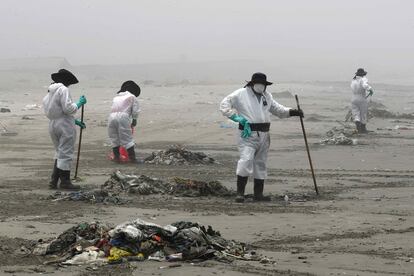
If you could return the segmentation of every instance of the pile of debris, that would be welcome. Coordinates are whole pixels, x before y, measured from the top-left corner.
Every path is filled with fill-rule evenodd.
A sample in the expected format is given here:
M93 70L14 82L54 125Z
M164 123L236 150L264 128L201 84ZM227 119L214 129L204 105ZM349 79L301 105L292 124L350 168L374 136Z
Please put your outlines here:
M93 223L81 223L65 231L50 242L37 244L31 254L46 256L47 260L43 264L59 263L67 265L96 264L111 264L124 262L149 260L174 262L192 260L207 260L211 259L226 262L230 262L236 259L254 261L269 260L258 255L253 251L249 253L247 244L224 239L219 232L214 230L211 226L205 227L194 222L181 221L168 225L162 226L139 219L120 224L115 227L105 226L97 222Z
M101 187L102 190L118 194L123 193L136 194L140 195L159 194L168 194L172 189L172 185L164 181L160 180L156 178L152 178L144 175L133 175L123 174L119 171L115 171L110 177Z
M326 133L326 137L319 142L323 145L354 145L358 144L358 140L354 138L350 138L353 136L357 133L353 125L347 124L343 124L339 127L334 127Z
M379 102L374 101L370 101L368 104L368 118L370 119L374 118L391 119L405 119L414 120L414 113L394 113L388 110L386 106L383 104ZM350 109L345 117L345 122L352 120L352 112Z
M106 190L103 189L99 190L84 191L84 190L72 192L65 192L57 191L53 194L47 197L47 200L56 201L81 201L90 203L94 203L113 204L119 205L127 203L128 201L122 198L116 193L110 192Z
M215 159L208 157L204 152L192 152L188 150L182 145L171 145L167 150L163 151L157 151L152 153L149 157L145 158L144 162L149 164L153 164L178 165L201 164L211 164L215 163Z
M177 196L193 197L208 196L226 197L235 195L234 191L229 190L218 181L214 181L206 182L176 177L169 181L164 181L156 178L152 178L144 175L131 175L123 174L119 171L115 171L110 177L101 187L101 189L110 193L125 193L142 195L157 194L167 194Z

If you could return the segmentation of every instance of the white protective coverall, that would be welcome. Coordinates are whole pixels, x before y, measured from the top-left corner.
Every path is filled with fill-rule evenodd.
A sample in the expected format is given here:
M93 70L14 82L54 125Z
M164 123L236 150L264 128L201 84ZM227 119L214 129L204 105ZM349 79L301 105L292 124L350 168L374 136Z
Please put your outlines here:
M131 118L136 120L140 111L137 97L131 93L127 91L119 93L114 97L110 115L108 119L108 134L111 141L112 147L124 146L127 150L135 144L133 137L131 126Z
M223 99L220 105L220 110L224 116L229 117L235 114L241 115L251 123L270 123L270 113L281 118L289 117L289 111L290 109L276 102L273 98L271 93L265 91L259 101L250 86L238 89ZM269 132L252 131L252 135L247 138L242 138L240 129L238 145L240 156L237 166L236 174L243 177L249 176L253 175L255 179L265 179L267 175L266 165L268 152L270 145L270 137ZM264 104L264 99L267 104Z
M353 93L351 103L352 115L355 121L365 124L367 123L368 106L368 102L366 98L366 91L371 89L371 87L368 83L368 79L366 77L356 76L352 81L350 85Z
M74 153L74 149L76 138L76 132L74 115L78 109L77 105L73 102L68 88L61 83L54 83L48 87L48 94L43 99L43 105L44 111L49 120L49 132L55 148L55 159L57 159L57 167L62 170L70 170Z

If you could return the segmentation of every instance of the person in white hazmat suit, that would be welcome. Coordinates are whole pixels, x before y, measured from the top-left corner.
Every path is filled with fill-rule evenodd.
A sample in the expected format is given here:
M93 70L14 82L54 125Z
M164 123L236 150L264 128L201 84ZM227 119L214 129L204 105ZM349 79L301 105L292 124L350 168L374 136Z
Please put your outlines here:
M135 144L132 131L132 128L136 126L138 115L140 111L138 100L141 90L139 86L133 80L128 80L122 84L120 91L118 91L116 96L114 97L111 109L111 113L108 119L108 133L112 146L115 162L120 162L120 146L123 146L127 151L130 162L134 163L138 163L134 148Z
M75 190L81 188L77 185L72 185L70 178L70 173L74 152L74 148L76 140L76 132L75 125L85 128L85 124L79 120L75 120L74 115L88 100L82 95L77 103L73 102L68 88L70 85L78 83L77 78L69 71L65 69L60 69L57 73L53 73L51 77L54 82L49 86L48 93L43 99L43 105L44 111L49 120L49 131L55 150L55 158L54 167L49 185L50 189L56 189L60 178L60 189Z
M254 176L254 200L259 201L269 201L270 197L263 196L264 182L267 176L266 164L270 141L269 131L270 127L270 114L283 118L294 116L303 116L303 111L289 108L277 103L266 89L272 83L267 81L266 75L262 73L254 73L251 79L244 88L240 88L224 98L220 105L220 110L223 115L234 121L239 123L240 136L238 141L238 145L240 156L237 166L236 172L237 178L237 191L236 202L242 203L244 200L245 187L248 181L249 176Z
M351 106L352 114L358 133L366 133L367 131L366 126L367 122L368 110L368 103L367 98L373 95L373 91L372 87L368 83L368 79L366 78L367 72L363 68L359 68L355 74L355 75L351 82L351 88L353 93L352 96Z

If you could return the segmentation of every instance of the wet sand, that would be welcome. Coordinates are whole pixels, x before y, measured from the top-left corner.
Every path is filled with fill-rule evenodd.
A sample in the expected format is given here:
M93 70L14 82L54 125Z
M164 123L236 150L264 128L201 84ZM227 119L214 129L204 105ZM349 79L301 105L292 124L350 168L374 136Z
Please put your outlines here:
M304 112L318 118L305 122L321 197L315 196L299 120L295 118L273 119L271 129L271 147L268 165L269 178L265 185L265 192L275 196L272 202L239 204L224 198L184 198L153 196L138 196L131 202L123 206L44 200L52 191L48 190L48 182L53 164L53 149L48 133L48 122L41 109L23 110L29 104L41 104L46 88L32 87L26 91L8 90L0 93L0 107L10 108L12 113L0 113L0 120L12 131L18 132L18 136L0 136L0 274L15 275L30 275L42 272L58 275L205 275L217 274L240 275L414 275L414 170L413 166L414 130L395 130L396 125L414 126L414 121L373 118L367 128L375 132L357 136L359 144L354 146L332 146L318 144L327 131L344 119L351 98L347 83L319 83L284 83L271 87L273 92L290 91L299 95ZM235 168L238 156L236 141L237 129L219 127L229 123L218 111L218 104L224 96L236 89L241 85L144 87L140 99L142 111L136 132L137 152L140 157L145 157L155 150L163 150L172 144L180 143L195 151L204 151L220 163L212 165L183 166L114 164L106 159L110 149L106 132L106 120L116 84L108 83L108 88L98 88L86 83L83 87L88 100L85 112L87 128L84 132L79 175L83 178L79 184L88 188L97 188L107 180L112 172L118 169L125 173L142 174L159 178L177 176L201 180L219 180L227 187L235 189ZM73 267L43 266L41 258L22 254L18 249L34 240L50 238L81 221L98 221L116 224L139 217L163 225L179 220L189 220L211 225L226 238L244 241L254 246L258 252L270 258L274 264L240 261L227 264L210 261L198 264L183 263L182 267L160 270L161 263L147 262L100 267L94 270L87 266ZM375 100L383 103L393 112L413 113L414 87L376 85ZM295 107L294 97L278 99L285 106ZM70 90L75 99L81 95L81 85ZM289 194L290 202L286 204L282 197ZM35 120L21 120L24 115L30 116ZM253 193L251 180L246 192Z

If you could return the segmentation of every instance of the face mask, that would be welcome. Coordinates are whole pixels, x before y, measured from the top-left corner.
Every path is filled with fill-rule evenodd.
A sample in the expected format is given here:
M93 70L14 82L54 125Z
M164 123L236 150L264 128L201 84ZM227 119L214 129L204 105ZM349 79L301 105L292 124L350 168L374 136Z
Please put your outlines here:
M266 86L263 84L254 84L253 87L254 92L259 93L261 94L265 92Z

